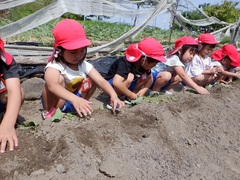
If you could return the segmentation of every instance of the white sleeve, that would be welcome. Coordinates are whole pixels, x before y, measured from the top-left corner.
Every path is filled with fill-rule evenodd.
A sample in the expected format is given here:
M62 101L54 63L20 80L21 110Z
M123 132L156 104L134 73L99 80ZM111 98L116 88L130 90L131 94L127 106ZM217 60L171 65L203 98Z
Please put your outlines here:
M55 68L56 69L60 71L61 72L62 72L64 68L61 63L59 63L55 61L52 61L50 62L46 65L45 70L49 67Z
M191 62L189 62L185 70L186 73L191 77L195 77L202 73L203 71L201 60L202 59L198 58L200 57L195 55Z
M167 57L167 62L163 63L165 64L172 67L175 66L180 66L184 67L184 64L182 63L177 55L174 55L170 57Z
M87 76L93 67L93 65L88 62L84 60L80 65L79 67L79 71L83 71Z
M213 67L223 67L221 63L218 61L212 61L211 64Z

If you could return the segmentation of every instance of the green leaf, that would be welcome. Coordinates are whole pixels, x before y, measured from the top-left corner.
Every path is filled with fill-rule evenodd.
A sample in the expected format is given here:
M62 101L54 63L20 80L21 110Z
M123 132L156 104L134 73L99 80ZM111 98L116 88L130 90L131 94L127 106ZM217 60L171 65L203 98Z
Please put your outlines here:
M59 108L58 108L52 118L52 122L60 122L62 120L63 116L63 114Z
M67 113L63 116L69 120L74 120L77 114L78 113Z
M24 127L35 127L39 125L38 123L31 121L24 121L22 125Z
M135 99L130 101L129 107L132 107L140 103L142 103L140 102L144 99L143 98L141 95L140 97L138 97Z
M226 88L231 89L233 88L233 86L228 84L220 83L220 86L222 86Z

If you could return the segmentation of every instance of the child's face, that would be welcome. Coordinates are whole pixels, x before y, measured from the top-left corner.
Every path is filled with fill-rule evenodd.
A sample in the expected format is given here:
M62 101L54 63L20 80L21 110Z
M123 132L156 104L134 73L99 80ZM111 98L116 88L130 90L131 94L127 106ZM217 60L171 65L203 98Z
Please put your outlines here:
M204 58L210 56L214 49L215 48L211 45L204 45L200 51L199 50L199 55Z
M147 58L145 62L142 66L145 70L149 70L153 68L155 66L157 66L155 65L159 62L157 60L155 61L148 61L148 60Z
M190 62L193 58L195 54L195 49L193 48L188 48L186 52L182 55L182 57L181 61L184 62Z
M228 69L234 68L233 67L231 64L231 59L228 57L224 57L221 62L222 65Z
M65 61L71 64L78 64L78 62L84 58L86 53L86 48L78 48L80 49L70 50L64 50L63 55L63 59L64 57Z

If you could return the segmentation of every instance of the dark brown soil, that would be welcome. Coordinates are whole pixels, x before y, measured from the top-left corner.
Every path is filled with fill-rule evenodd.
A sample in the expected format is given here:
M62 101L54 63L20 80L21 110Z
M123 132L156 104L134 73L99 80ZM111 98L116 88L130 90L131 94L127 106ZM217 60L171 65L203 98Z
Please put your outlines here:
M48 120L42 121L40 113L41 106L39 101L25 101L20 113L22 120L33 121L40 124L35 130L18 128L17 133L21 145L15 151L5 153L0 155L0 179L33 180L50 180L68 179L75 180L83 179L92 180L119 179L123 180L136 179L179 179L183 180L188 179L224 179L229 180L240 179L240 82L233 84L233 89L217 85L211 90L211 95L201 95L188 92L175 92L172 96L164 95L152 98L146 98L139 104L130 108L126 107L115 116L108 110L103 108L103 98L98 90L92 99L95 110L92 117L82 118L64 119L58 123Z

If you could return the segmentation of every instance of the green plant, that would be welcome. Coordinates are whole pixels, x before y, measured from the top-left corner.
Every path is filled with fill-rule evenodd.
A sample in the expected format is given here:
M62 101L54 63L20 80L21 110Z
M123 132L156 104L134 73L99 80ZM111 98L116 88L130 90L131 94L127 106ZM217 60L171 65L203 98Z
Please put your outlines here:
M231 42L230 37L224 37L221 41L220 43L223 44L230 43Z
M88 38L92 41L93 46L98 46L98 45L113 41L129 31L133 26L122 24L109 23L107 22L90 20L81 16L70 13L65 13L61 18L55 19L31 30L22 33L8 38L7 41L10 42L38 42L44 46L52 47L53 41L52 31L57 22L64 18L70 18L78 20L84 27ZM35 2L26 4L7 10L3 11L0 14L1 17L0 26L3 26L27 16L37 11L55 1L53 0L36 0ZM170 34L168 30L163 30L159 28L145 27L134 39L130 39L130 38L125 41L128 43L137 42L146 37L152 37L160 41L164 45L172 44L178 37L187 34L181 31L173 31L170 42L169 43L169 38Z

